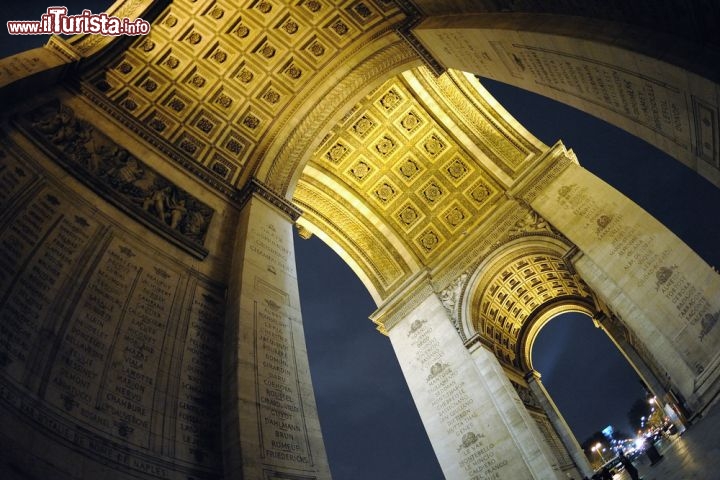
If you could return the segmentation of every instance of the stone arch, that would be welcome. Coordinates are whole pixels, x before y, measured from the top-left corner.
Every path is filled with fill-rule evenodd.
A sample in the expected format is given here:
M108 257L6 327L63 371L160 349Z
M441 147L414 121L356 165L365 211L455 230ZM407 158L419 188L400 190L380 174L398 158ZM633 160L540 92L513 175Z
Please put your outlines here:
M593 304L593 293L563 257L573 248L563 239L551 237L528 236L519 238L500 248L482 262L471 276L463 300L461 325L469 342L481 342L493 351L504 366L522 373L528 371L525 351L528 335L535 331L537 322L547 321L549 314L568 307L586 309Z
M718 390L717 358L709 345L717 339L717 275L647 217L625 214L635 208L583 170L561 143L548 148L519 126L469 76L450 69L438 78L418 65L428 50L420 13L403 2L348 0L340 7L315 0L286 5L281 2L254 1L227 9L215 2L152 2L122 1L111 7L116 15L158 14L153 37L124 42L93 38L53 39L48 48L15 57L1 75L3 99L33 87L41 93L3 113L2 174L12 188L0 220L22 232L7 243L23 247L5 257L15 274L3 279L2 325L27 341L3 344L3 391L9 392L1 412L4 422L29 433L17 439L2 438L32 476L72 475L74 468L130 475L215 478L223 474L256 478L276 467L282 476L329 476L310 386L293 261L291 227L305 208L305 222L331 236L383 305L376 322L412 363L408 338L424 335L442 346L421 356L431 364L409 369L418 381L441 387L473 377L472 388L454 395L457 419L435 415L446 398L423 398L444 452L447 471L471 477L488 458L479 441L479 420L458 432L465 406L493 405L493 430L504 443L497 466L514 478L555 478L551 461L522 412L497 360L478 343L465 348L451 322L455 304L440 298L473 263L512 239L528 239L551 224L580 249L571 260L608 306L632 326L640 344L648 345L698 409L707 407ZM667 299L655 310L645 308L648 291L623 289L621 267L635 261L644 280L656 278ZM385 108L394 85L409 95L402 109L375 112L393 134L363 138L362 109ZM643 243L653 262L624 251L610 261L598 237L636 243L640 227L652 230L655 243ZM333 142L347 134L358 141L353 146L388 158L362 167ZM562 275L563 254L529 251L504 263L554 264L550 274ZM674 319L676 282L687 284L700 306ZM694 104L701 125L713 125L713 103L700 94ZM297 13L308 32L307 42L288 40L299 25L290 16ZM415 147L415 168L392 155ZM208 231L199 235L193 223L179 221L189 210ZM271 417L278 401L284 401L285 427ZM303 434L278 443L276 432L286 427ZM339 178L350 171L355 180L324 182L323 175ZM257 35L244 46L246 20ZM222 386L211 381L224 365ZM361 187L371 166L378 175ZM119 281L120 289L106 288L108 279ZM502 274L499 264L487 288ZM374 92L387 79L389 91ZM298 178L303 168L316 178ZM675 343L678 323L684 337ZM356 36L343 40L352 25ZM42 292L39 276L51 287ZM572 210L578 202L593 208ZM427 20L443 20L441 11ZM337 166L323 168L322 158Z
M526 213L500 195L545 147L492 100L473 77L455 71L436 78L427 68L414 68L388 78L384 83L351 107L342 122L334 126L314 151L305 144L296 144L297 156L307 158L307 164L293 193L293 201L306 213L297 221L309 231L330 239L336 251L358 271L378 304L398 285L437 260L442 249L451 244L459 245L481 220L501 204L513 212L506 221L523 222ZM392 96L394 104L383 106Z
M461 306L459 310L460 314L460 335L466 341L479 335L472 312L472 299L478 294L478 290L486 287L489 280L490 271L500 269L507 257L522 255L523 249L556 253L561 256L571 248L563 239L547 236L529 236L514 239L495 250L472 269L467 280L463 282Z
M591 311L595 296L572 268L569 258L575 248L566 240L551 229L543 232L521 232L494 250L472 270L463 290L458 327L465 346L478 361L488 353L495 358L506 381L513 389L529 420L528 429L536 432L549 448L550 457L560 471L569 476L587 475L590 469L577 441L537 377L528 378L528 374L533 372L525 358L524 349L533 328L554 312L571 309Z
M699 3L690 2L681 7L668 5L656 10L655 6L642 2L632 7L655 12L653 21L643 15L632 16L626 11L613 5L593 6L580 1L572 6L516 5L477 5L472 2L459 2L451 7L418 1L418 6L426 16L412 31L439 64L446 68L455 68L500 81L544 95L589 113L623 129L664 151L715 185L720 185L720 157L718 153L718 79L717 43L710 26L720 13Z

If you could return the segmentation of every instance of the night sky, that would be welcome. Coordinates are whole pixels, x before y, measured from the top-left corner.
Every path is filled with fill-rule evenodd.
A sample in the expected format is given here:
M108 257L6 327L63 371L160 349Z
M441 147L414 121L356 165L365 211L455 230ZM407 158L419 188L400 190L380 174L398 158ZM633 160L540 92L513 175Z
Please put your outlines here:
M391 479L398 480L440 479L442 475L418 416L388 339L377 332L368 317L376 308L362 284L337 255L315 237L305 241L295 237L303 315L314 386L330 465L335 480ZM720 191L695 173L650 146L628 134L569 107L505 85L483 80L483 84L528 130L550 146L560 139L576 152L581 164L635 201L672 230L711 265L720 266L720 216L716 210L720 202ZM551 321L540 334L533 352L533 362L543 381L580 441L611 423L627 432L626 413L635 399L645 395L637 378L604 334L582 315L567 314ZM47 40L39 36L10 37L4 27L4 20L39 19L51 2L26 1L2 5L3 26L0 30L0 58L42 44ZM61 3L73 14L89 7L94 13L103 10L110 2L70 0Z

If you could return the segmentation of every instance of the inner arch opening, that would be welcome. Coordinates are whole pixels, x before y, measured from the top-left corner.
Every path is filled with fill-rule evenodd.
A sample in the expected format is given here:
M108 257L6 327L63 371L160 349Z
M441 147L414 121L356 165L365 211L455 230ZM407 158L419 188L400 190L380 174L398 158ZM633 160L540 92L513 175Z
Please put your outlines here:
M588 314L577 312L566 312L553 317L541 328L531 347L531 358L534 369L541 374L543 384L580 444L611 424L620 438L634 437L633 430L628 421L627 414L636 400L646 398L647 391L642 381L619 350L605 332L595 326Z

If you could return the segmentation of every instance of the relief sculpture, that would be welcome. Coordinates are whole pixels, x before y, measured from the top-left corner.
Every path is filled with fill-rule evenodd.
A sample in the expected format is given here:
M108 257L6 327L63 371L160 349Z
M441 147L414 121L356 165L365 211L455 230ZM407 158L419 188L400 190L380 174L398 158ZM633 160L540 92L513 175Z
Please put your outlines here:
M19 121L20 126L28 133L39 140L64 167L79 175L86 183L121 209L174 243L191 251L202 259L208 252L202 247L214 210L165 178L102 133L89 122L78 117L72 108L54 100L24 115Z

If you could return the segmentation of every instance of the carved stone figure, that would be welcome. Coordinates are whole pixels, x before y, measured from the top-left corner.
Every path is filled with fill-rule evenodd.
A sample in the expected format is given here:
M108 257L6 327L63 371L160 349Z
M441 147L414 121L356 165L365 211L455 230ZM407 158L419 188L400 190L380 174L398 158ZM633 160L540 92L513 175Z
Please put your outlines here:
M21 123L32 135L37 136L56 154L60 163L74 171L79 168L85 173L91 186L114 201L122 204L137 215L149 216L167 228L177 232L194 242L202 244L213 210L167 180L125 149L111 140L87 121L77 117L72 108L57 101L52 101L27 114Z

